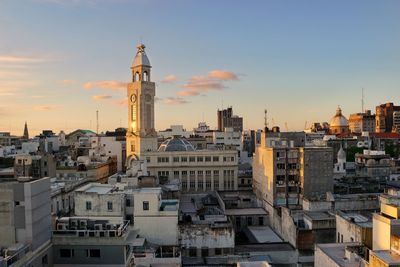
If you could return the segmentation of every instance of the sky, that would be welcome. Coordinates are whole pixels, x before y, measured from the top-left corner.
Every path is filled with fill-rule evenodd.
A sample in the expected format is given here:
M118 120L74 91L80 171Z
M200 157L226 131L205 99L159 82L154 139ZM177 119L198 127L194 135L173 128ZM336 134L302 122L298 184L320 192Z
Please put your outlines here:
M400 0L351 0L275 0L246 1L232 0L146 0L0 0L0 131L9 131L22 136L24 121L28 123L30 134L36 134L45 129L70 132L77 128L96 130L96 110L99 110L99 130L104 131L127 126L126 85L131 79L130 67L136 52L136 45L141 42L146 45L146 51L152 66L152 79L156 84L156 129L161 130L180 123L189 131L201 121L206 121L213 130L217 122L217 109L232 106L235 114L243 117L245 129L258 129L264 126L264 109L268 109L268 121L289 130L302 130L306 124L330 120L339 104L345 116L361 111L361 92L364 87L365 108L374 110L375 106L389 101L400 105Z

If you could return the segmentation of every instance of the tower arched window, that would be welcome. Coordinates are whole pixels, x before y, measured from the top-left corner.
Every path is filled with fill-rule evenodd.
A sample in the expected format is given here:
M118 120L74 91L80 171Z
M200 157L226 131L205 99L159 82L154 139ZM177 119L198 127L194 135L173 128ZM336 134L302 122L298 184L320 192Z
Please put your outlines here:
M134 81L140 81L140 76L139 72L136 72L135 75Z
M147 71L144 71L143 74L143 81L149 81L149 77Z

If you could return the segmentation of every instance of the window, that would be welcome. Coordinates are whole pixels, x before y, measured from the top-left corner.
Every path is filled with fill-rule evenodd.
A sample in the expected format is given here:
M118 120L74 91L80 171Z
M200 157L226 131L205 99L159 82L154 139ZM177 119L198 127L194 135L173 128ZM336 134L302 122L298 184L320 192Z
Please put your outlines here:
M208 257L208 248L203 248L202 247L201 252L202 257Z
M211 157L210 156L206 156L205 158L205 162L211 162Z
M151 159L150 157L146 157L146 162L149 163L150 163Z
M201 170L199 171L198 172L198 176L203 176L203 171Z
M187 162L187 157L181 157L181 162Z
M247 217L247 224L248 226L252 226L253 224L253 220L252 219L254 218L250 217Z
M259 217L258 219L259 223L259 227L260 226L264 225L264 217Z
M86 252L86 256L92 258L100 258L100 249L87 249Z
M189 157L189 162L195 162L195 159L197 158L193 157Z
M219 161L219 157L217 156L213 156L213 162L218 162Z
M60 257L63 258L70 258L74 256L74 250L72 249L61 249L59 250L60 254Z
M112 211L113 209L113 203L111 202L107 202L107 207L108 211Z
M91 210L92 208L92 203L89 201L87 201L86 204L86 210ZM57 209L58 211L58 206ZM58 205L58 202L57 203Z
M197 162L203 162L203 160L204 158L199 156L198 158L197 156Z
M197 249L194 247L190 247L189 250L189 257L196 257L197 255Z
M147 201L143 201L143 210L149 210L149 202Z
M222 253L222 249L220 248L215 248L215 255L221 255Z
M277 165L277 169L282 170L286 169L285 168L285 164L283 163L278 163Z
M173 162L179 162L179 157L173 157Z
M48 263L48 255L47 254L43 256L42 259L42 265L47 265Z

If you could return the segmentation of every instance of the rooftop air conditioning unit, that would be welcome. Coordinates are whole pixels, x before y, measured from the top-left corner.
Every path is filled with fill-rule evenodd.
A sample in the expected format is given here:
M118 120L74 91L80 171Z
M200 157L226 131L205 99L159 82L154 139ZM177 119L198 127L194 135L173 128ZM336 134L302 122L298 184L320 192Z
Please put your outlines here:
M64 223L58 223L57 226L57 230L68 230L68 224Z
M95 224L94 227L95 230L103 230L103 225L101 224Z

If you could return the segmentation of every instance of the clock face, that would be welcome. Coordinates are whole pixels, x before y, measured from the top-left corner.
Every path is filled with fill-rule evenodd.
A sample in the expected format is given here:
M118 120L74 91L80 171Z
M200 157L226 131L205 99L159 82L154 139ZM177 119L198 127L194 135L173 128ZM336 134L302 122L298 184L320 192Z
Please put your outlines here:
M134 103L135 103L137 98L135 94L132 94L130 98L131 102Z

